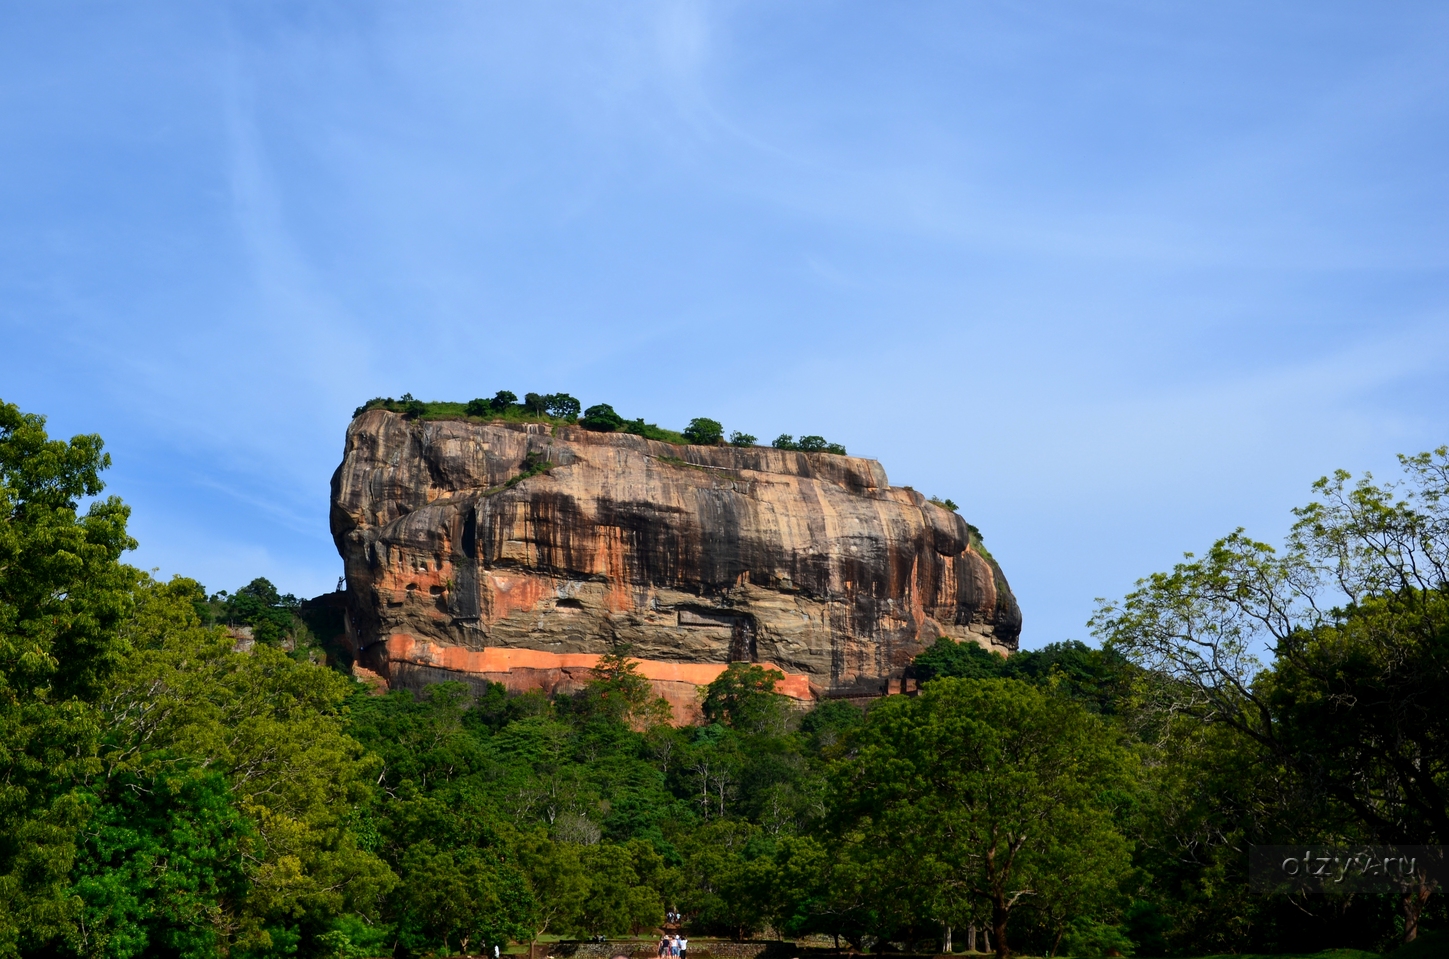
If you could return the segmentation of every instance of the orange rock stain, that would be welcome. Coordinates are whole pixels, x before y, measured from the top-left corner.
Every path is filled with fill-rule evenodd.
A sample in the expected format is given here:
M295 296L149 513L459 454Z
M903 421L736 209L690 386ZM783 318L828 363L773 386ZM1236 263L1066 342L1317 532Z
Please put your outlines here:
M397 663L404 662L444 669L501 682L517 691L540 688L552 692L561 685L574 685L599 663L600 655L590 653L559 653L511 647L489 647L478 649L440 645L407 633L394 633L386 641L386 661ZM674 708L676 722L697 721L697 691L719 677L728 666L720 663L681 663L637 658L637 670ZM790 673L766 663L760 664L783 673L783 678L777 680L774 690L793 699L809 702L819 697L806 674Z

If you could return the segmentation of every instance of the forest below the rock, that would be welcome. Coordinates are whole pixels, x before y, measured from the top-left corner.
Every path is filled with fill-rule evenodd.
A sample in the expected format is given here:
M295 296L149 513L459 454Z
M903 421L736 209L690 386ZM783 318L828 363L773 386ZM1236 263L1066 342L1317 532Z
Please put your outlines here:
M1262 892L1248 883L1253 845L1446 843L1449 809L1449 450L1405 458L1397 484L1339 474L1321 480L1278 549L1234 533L1091 614L1097 647L1066 641L1007 657L942 639L914 661L919 693L801 708L774 692L772 670L738 662L701 693L704 723L678 728L622 648L603 658L583 690L553 697L449 684L382 695L352 678L330 638L329 610L286 597L263 579L224 595L181 576L163 582L127 564L129 507L102 489L108 459L98 436L50 439L43 418L0 403L0 956L349 957L455 955L556 939L653 935L672 911L690 936L810 941L861 953L935 953L972 947L998 955L1169 956L1425 945L1449 924L1443 893L1429 877L1338 893Z

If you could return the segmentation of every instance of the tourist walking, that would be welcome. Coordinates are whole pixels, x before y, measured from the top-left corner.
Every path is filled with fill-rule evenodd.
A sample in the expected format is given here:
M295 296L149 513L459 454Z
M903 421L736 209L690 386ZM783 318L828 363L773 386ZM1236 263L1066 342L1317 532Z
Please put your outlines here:
M688 942L686 937L679 937L678 942L679 949L678 951L679 959L686 959L687 955L687 948Z

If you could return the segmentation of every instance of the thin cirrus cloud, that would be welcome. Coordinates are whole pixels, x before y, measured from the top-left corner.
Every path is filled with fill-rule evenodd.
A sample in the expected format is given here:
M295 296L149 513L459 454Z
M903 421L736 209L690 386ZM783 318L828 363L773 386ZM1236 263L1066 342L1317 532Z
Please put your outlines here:
M332 588L339 566L327 529L327 485L352 408L374 394L466 398L499 390L561 390L672 426L703 414L758 435L820 433L882 460L893 480L958 500L1001 560L1025 610L1027 645L1082 636L1092 602L1241 524L1267 540L1281 535L1314 476L1338 466L1392 473L1395 455L1445 443L1446 295L1446 12L1428 2L1375 10L1331 2L1185 8L1106 0L1090 3L865 3L427 4L16 6L0 13L0 327L0 397L50 415L55 433L100 431L116 458L111 487L134 505L139 564L230 589L259 573L300 594Z

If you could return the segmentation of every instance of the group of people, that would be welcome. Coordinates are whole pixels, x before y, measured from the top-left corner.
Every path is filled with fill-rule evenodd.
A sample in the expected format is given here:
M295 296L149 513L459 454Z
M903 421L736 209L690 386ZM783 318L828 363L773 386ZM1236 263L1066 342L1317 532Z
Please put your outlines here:
M677 934L671 936L666 934L661 939L658 946L658 959L687 959L687 939Z

